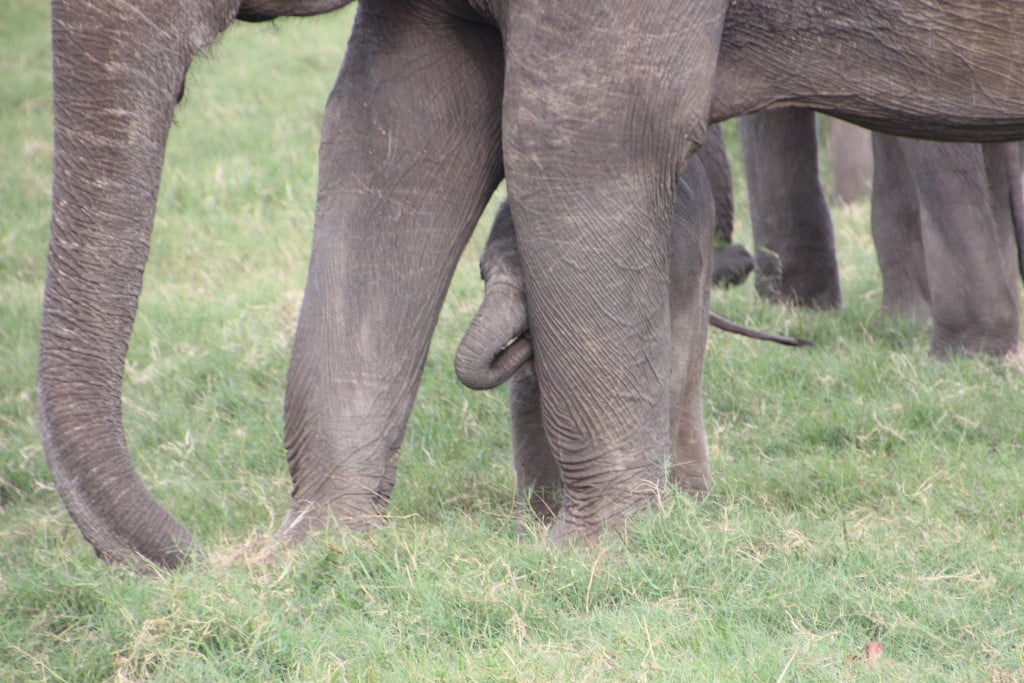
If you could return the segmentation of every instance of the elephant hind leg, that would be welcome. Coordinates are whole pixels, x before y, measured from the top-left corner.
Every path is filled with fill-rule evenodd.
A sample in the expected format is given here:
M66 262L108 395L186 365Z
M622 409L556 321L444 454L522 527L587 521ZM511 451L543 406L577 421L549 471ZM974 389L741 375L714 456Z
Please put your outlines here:
M882 311L888 314L905 316L914 319L927 320L931 313L931 297L925 259L921 205L917 181L902 147L900 138L879 133L871 133L874 163L871 202L871 231L882 280Z
M969 145L901 139L900 143L911 164L919 191L922 219L922 232L933 320L932 353L940 357L963 352L1002 355L1016 348L1019 335L1019 283L1016 242L1009 187L1020 182L1005 167L1010 158L999 154L1005 149L1016 153L1016 145Z

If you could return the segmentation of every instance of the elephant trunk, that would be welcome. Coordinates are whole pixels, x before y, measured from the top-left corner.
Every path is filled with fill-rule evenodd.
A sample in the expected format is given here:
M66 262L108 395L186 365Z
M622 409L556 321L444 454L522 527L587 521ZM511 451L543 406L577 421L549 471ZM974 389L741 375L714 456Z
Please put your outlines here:
M468 387L479 390L494 388L507 380L522 366L532 358L532 346L529 339L529 325L526 302L524 270L519 254L510 206L505 201L498 211L480 261L481 275L485 283L484 301L463 338L456 353L455 368L459 380Z
M455 370L460 381L469 388L480 390L491 389L503 383L532 357L532 346L529 340L525 293L518 285L502 280L489 280L486 285L484 301L458 347L455 358Z
M172 568L188 557L193 540L187 530L157 503L136 472L126 444L120 405L124 364L147 258L167 133L192 55L228 25L238 5L205 9L202 19L156 1L115 5L54 0L52 20L54 100L54 154L51 232L43 306L38 376L40 421L44 453L58 491L79 528L101 559L145 567L150 563Z

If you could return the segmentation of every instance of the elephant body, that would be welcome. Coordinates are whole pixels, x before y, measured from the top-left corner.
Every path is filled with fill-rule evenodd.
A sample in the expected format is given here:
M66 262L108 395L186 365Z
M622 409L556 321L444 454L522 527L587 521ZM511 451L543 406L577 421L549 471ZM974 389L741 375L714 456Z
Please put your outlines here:
M698 398L685 419L686 438L675 435L673 353L700 363L707 322L694 242L685 315L669 316L669 229L680 170L703 141L709 123L783 104L819 109L890 133L973 141L1024 138L1024 51L1016 50L1024 23L1024 6L1010 1L772 0L612 0L597 4L584 0L364 0L323 119L316 215L309 272L290 364L285 401L285 447L294 489L282 536L296 539L333 521L357 527L375 524L394 484L398 452L448 280L493 188L505 177L524 269L544 433L561 477L561 503L551 536L591 538L657 499L672 460L699 474L707 468ZM175 565L190 555L191 535L145 490L127 451L120 410L124 358L141 285L168 128L191 59L235 18L323 12L346 2L138 1L129 6L53 0L55 134L53 212L40 348L39 397L43 446L58 489L84 535L105 560Z
M963 144L916 140L871 132L873 169L871 226L883 282L883 311L933 320L931 352L939 357L961 352L983 352L1001 356L1017 347L1019 332L1019 236L1022 230L1021 167L1019 143ZM830 215L819 180L814 115L808 110L784 108L746 116L740 122L750 200L757 266L756 287L761 296L807 306L838 307L841 297Z

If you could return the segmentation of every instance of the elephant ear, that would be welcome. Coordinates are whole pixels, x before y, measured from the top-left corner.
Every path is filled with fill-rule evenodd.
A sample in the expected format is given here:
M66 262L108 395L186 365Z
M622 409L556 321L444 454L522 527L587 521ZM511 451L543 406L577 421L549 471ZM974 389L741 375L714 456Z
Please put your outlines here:
M487 281L484 300L457 349L455 357L455 371L460 381L469 388L479 390L491 389L502 384L531 359L533 354L529 333L525 294L518 285L503 279Z

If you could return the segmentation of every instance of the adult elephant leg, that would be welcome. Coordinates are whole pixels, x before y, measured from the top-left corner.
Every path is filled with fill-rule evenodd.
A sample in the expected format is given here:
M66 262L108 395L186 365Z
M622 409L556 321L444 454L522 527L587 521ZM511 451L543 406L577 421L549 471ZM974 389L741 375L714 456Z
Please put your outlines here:
M1011 143L995 143L982 145L993 213L997 224L1012 226L1017 258L1017 277L1024 277L1024 188L1022 188L1022 174L1024 174L1024 142L1019 141Z
M841 295L830 214L819 179L814 112L805 109L783 108L743 117L739 124L743 148L755 249L756 276L755 285L759 295L770 300L791 302L797 305L827 308L841 306Z
M873 172L871 203L871 230L882 281L882 311L888 314L899 315L926 321L932 312L922 233L922 217L916 179L909 166L898 137L872 132Z
M647 3L641 8L624 0L605 3L598 13L590 2L576 1L524 4L510 17L506 32L507 75L503 133L508 188L526 280L531 332L545 430L563 481L563 501L551 533L553 538L592 537L656 499L665 482L671 445L669 408L671 375L668 287L668 233L678 170L702 138L725 2ZM696 326L706 325L706 319L690 321Z
M1000 197L993 196L982 146L899 139L915 178L921 203L923 242L933 321L931 352L940 357L963 352L1002 355L1016 348L1019 332L1019 289L1015 228L1010 217L1008 182L995 178ZM994 157L999 151L997 147L988 147ZM998 169L1000 160L993 158L993 166Z
M294 482L293 503L280 532L287 539L300 538L334 520L356 528L374 523L391 492L399 450L441 304L459 255L501 174L500 119L503 74L502 41L495 29L427 10L406 0L361 2L345 62L326 108L320 157L319 188L311 263L288 374L285 405L285 438L290 472Z
M702 373L707 333L706 325L694 325L692 321L708 318L712 262L711 233L715 219L713 193L699 161L693 161L687 167L678 185L672 222L669 265L670 283L672 366L672 429L673 443L670 480L694 495L701 495L708 490L710 477L701 398Z
M157 1L107 4L54 0L52 8L54 103L54 172L51 233L43 307L39 364L39 404L43 449L57 488L76 524L103 560L141 565L151 562L168 568L179 564L190 554L190 533L157 503L137 474L127 448L121 412L121 393L125 358L147 256L167 134L191 57L229 24L239 3L212 2L192 7Z

